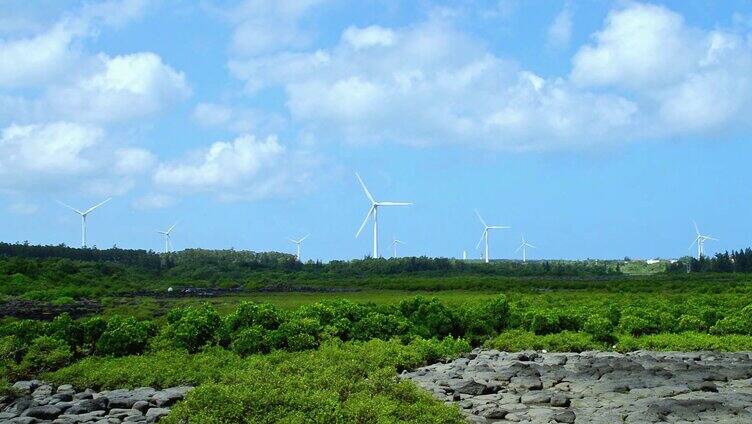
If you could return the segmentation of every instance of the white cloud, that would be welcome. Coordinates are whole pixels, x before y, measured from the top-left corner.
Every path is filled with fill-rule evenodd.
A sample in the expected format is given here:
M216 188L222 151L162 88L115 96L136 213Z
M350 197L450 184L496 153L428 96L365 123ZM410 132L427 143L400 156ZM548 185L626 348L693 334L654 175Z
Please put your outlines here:
M73 65L76 59L76 55L70 45L77 33L77 29L72 28L68 23L59 23L48 30L27 38L9 39L0 39L0 87L4 86L9 87L31 85L50 81L56 78L66 69Z
M129 175L142 173L152 168L156 162L155 156L149 151L141 148L120 148L114 151L115 158L114 171L118 174L125 175Z
M680 15L663 7L646 4L631 3L625 8L612 11L606 20L604 29L595 35L595 44L582 47L573 60L572 79L581 85L591 85L625 91L639 103L642 113L650 117L646 121L652 136L696 133L716 128L727 130L748 125L747 118L752 111L752 45L748 41L750 32L734 33L719 30L705 31L687 26Z
M30 203L26 202L15 202L8 205L7 209L10 213L18 215L32 215L36 213L40 208L35 204Z
M300 21L306 13L316 6L325 2L327 0L278 0L274 1L262 0L246 0L232 10L229 15L230 19L236 23L232 37L232 48L234 53L246 56L273 52L284 48L305 46L310 42L311 34L300 26Z
M156 185L163 188L182 192L211 194L222 200L256 199L294 194L309 187L313 178L311 171L316 162L315 156L302 152L290 151L273 136L260 140L253 136L245 134L230 142L218 142L180 162L160 164L154 175L154 181Z
M682 16L664 7L647 4L630 3L628 7L610 12L606 19L604 29L594 35L595 43L581 48L573 59L572 79L579 84L588 85L613 85L631 88L654 87L681 79L697 63L702 52L694 48L698 41L698 34L686 27Z
M560 48L568 46L570 42L572 30L572 13L569 7L564 7L557 15L549 27L547 35L548 44L553 47Z
M99 63L95 72L71 86L52 88L48 94L46 101L59 113L74 119L97 122L112 122L144 117L160 111L168 105L187 97L191 91L182 72L178 72L163 63L160 57L153 53L145 52L112 57L100 55L98 59Z
M613 139L632 124L637 109L633 103L616 95L582 92L564 79L545 79L522 69L516 64L493 55L477 40L438 20L403 29L389 29L391 43L380 43L378 49L353 48L353 29L346 30L339 44L328 50L294 54L287 53L231 62L234 73L253 87L281 85L287 95L287 105L293 121L311 133L332 135L354 143L394 141L415 145L470 144L491 148L514 149L543 149L590 145Z
M163 194L157 193L151 193L137 198L132 205L137 209L143 210L160 209L166 208L171 206L175 204L176 200L174 197Z
M207 102L208 103L200 103L194 108L193 115L194 119L201 125L205 127L214 127L226 129L233 132L240 133L252 132L257 133L276 133L284 127L285 120L282 116L259 109L254 109L238 107L232 107L227 105Z
M84 155L85 151L99 143L103 134L99 128L66 122L58 122L49 124L20 126L13 125L2 130L0 138L0 175L13 178L33 174L38 176L47 175L67 175L84 173L94 167L92 160Z
M342 33L342 40L357 50L378 46L387 47L392 45L395 41L395 35L393 31L389 29L374 25L365 28L349 27Z

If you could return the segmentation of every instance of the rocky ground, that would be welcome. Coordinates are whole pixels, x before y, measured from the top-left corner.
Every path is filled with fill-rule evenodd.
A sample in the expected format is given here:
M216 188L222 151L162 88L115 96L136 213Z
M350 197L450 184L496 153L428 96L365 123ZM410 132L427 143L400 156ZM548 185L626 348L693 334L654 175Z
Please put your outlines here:
M138 423L154 423L169 412L169 407L186 395L192 388L186 386L157 390L147 387L130 390L123 389L97 392L89 389L82 392L76 392L71 385L62 385L56 388L41 381L18 381L13 386L18 395L4 400L0 397L0 423L27 424L49 423L62 424L90 423L103 424Z
M431 365L409 373L403 373L401 377L412 380L445 402L458 404L471 423L653 423L657 422L680 423L752 423L752 360L749 352L739 353L697 352L693 353L640 351L624 354L608 352L558 353L524 352L513 353L476 349L467 357L450 362Z

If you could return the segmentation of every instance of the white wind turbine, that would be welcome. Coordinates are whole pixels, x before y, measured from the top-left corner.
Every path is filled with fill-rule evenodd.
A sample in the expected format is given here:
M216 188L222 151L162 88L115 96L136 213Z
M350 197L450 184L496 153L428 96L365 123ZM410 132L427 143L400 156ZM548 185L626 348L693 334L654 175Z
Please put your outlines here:
M395 237L392 242L393 258L397 258L397 245L400 244L406 245L404 244L407 244L400 240Z
M171 241L171 232L175 227L178 223L174 223L169 229L165 231L161 231L157 230L157 232L163 236L165 240L165 248L164 252L167 253L171 252L172 248Z
M526 262L526 251L527 247L535 249L536 247L526 242L526 241L523 234L522 237L522 242L520 246L514 252L518 252L521 248L522 252L523 263Z
M480 239L476 246L476 250L480 245L481 243L485 241L484 258L485 262L489 264L489 245L488 238L489 230L494 229L508 229L512 227L506 226L491 226L487 225L477 210L475 212L484 227L484 229Z
M300 261L301 255L300 250L301 252L301 245L304 240L310 235L310 233L298 240L294 240L294 239L288 237L288 240L295 244L297 249L296 258L299 262Z
M370 217L373 216L373 258L379 258L378 239L378 208L382 206L405 206L412 205L412 202L377 202L368 190L358 173L356 171L356 176L360 183L367 197L371 203L371 206L361 226L355 236L357 238L364 228Z
M696 231L696 237L689 246L690 250L693 245L697 244L698 254L698 260L704 255L704 241L709 240L718 241L718 239L710 236L702 235L699 231L697 224L693 221L694 226Z
M86 239L87 235L86 219L89 213L108 202L112 199L111 197L96 205L91 207L85 211L81 211L70 206L62 202L57 201L62 205L74 211L81 216L82 220L82 246L83 248L87 247Z

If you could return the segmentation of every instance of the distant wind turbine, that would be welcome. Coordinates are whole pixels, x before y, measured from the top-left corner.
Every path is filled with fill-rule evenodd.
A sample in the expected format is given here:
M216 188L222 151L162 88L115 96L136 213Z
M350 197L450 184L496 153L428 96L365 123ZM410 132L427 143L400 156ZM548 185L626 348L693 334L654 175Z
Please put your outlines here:
M693 221L694 226L696 231L696 237L693 241L689 246L690 250L693 245L697 244L698 254L698 259L705 255L704 248L704 242L708 240L718 241L718 239L707 235L702 235L699 231L697 224Z
M58 201L61 205L70 209L74 211L81 216L82 220L82 246L83 248L87 247L87 242L86 240L87 236L87 232L86 219L89 213L90 213L99 207L110 201L112 199L111 197L96 205L91 207L85 211L81 211L70 206L60 201Z
M161 231L157 230L157 232L163 236L165 240L165 246L164 253L168 253L171 252L172 248L171 241L171 232L175 227L178 223L174 223L169 229L165 231Z
M372 258L379 258L378 239L378 208L382 206L406 206L414 204L410 202L380 202L376 201L369 191L358 173L355 174L362 187L366 196L371 203L371 206L361 226L355 236L357 238L360 234L371 217L373 217L373 251Z
M294 240L294 239L288 237L288 240L295 244L297 249L296 258L299 262L301 258L301 245L304 240L310 235L310 233L298 240Z
M531 248L535 249L536 247L526 242L526 241L523 234L522 237L522 242L520 246L514 251L516 252L522 249L522 253L523 263L526 262L526 248Z
M477 210L475 212L484 227L481 237L477 245L476 246L476 250L482 242L485 242L485 247L483 256L486 263L489 263L489 245L488 238L489 230L494 229L508 229L512 227L506 226L490 226L486 224L486 223Z
M402 241L398 239L395 237L392 242L393 258L397 258L397 245L400 244L407 244Z

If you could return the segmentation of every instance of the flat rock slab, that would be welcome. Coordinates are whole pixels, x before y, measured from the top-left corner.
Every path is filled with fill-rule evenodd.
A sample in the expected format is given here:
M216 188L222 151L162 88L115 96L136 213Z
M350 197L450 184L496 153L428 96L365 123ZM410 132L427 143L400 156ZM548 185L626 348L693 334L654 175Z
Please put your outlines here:
M411 380L448 404L457 405L471 423L664 423L752 423L752 357L750 352L721 353L715 352L660 352L638 351L625 354L610 352L556 353L526 352L512 353L476 349L466 357L447 363L435 364L402 374L401 378Z

